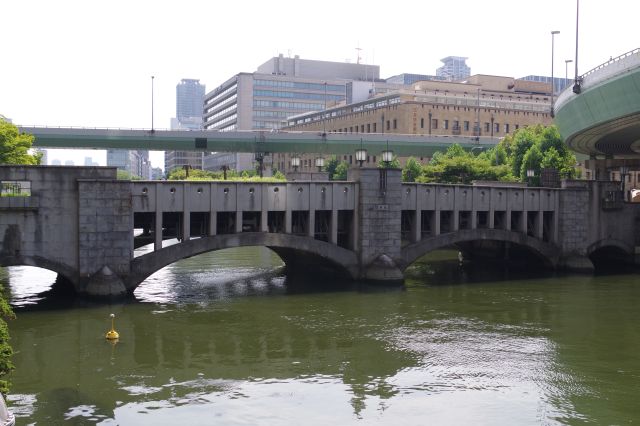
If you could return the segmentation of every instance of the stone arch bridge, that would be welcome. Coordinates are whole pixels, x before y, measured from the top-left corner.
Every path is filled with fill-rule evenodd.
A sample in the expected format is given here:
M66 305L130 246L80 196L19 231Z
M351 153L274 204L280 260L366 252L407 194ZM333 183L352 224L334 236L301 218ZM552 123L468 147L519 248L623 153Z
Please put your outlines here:
M241 246L267 246L279 254L289 268L307 271L314 267L339 272L351 278L381 281L402 281L405 268L431 250L456 245L468 251L487 252L484 242L498 243L504 250L512 246L526 249L554 268L593 270L589 256L604 249L632 258L636 248L635 227L637 208L613 195L619 189L615 182L565 181L562 188L529 188L520 184L491 183L472 185L402 184L400 169L350 169L348 181L229 182L165 181L117 181L115 168L91 167L0 166L2 193L0 200L0 266L31 265L53 270L67 279L78 293L93 296L117 296L130 293L152 273L176 261L210 251ZM139 255L136 247L152 243L153 251Z

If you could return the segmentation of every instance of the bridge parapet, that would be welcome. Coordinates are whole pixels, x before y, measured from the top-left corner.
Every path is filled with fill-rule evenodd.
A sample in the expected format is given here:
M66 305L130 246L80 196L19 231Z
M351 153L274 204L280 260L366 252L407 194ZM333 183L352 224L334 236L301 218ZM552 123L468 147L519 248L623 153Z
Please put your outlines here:
M402 193L402 208L403 212L402 225L403 239L416 243L423 238L461 230L478 229L501 229L521 232L548 242L557 242L558 218L559 190L552 188L531 188L524 185L504 184L485 184L479 183L475 185L423 184L403 184Z

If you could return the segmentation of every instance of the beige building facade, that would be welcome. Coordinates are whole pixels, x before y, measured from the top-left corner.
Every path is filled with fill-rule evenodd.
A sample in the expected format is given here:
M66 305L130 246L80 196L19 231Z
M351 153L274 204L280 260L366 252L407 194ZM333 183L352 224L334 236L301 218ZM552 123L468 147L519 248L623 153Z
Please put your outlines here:
M420 81L406 88L387 92L361 102L333 107L323 111L303 114L289 118L285 130L316 131L331 133L344 133L411 134L441 136L489 137L497 140L523 127L537 124L552 125L550 91L550 84L519 80L508 77L481 75L475 75L462 82ZM280 170L289 171L289 154L275 154L274 166ZM314 169L314 155L303 155L300 166L303 170ZM347 155L340 159L355 164L355 157ZM375 163L378 158L369 157L369 163ZM428 158L419 158L423 162L427 162Z

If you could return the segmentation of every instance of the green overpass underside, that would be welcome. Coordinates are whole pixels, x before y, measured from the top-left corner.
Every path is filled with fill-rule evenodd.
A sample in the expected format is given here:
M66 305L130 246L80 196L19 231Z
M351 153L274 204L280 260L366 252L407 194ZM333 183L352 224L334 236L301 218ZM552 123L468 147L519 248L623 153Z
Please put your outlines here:
M580 93L576 95L570 87L560 94L555 105L555 122L561 134L571 149L579 153L594 156L604 156L610 158L640 158L640 49L636 50L612 60L583 76Z
M490 148L499 142L498 138L479 137L407 135L389 134L359 134L329 133L325 135L315 132L291 132L279 131L271 132L249 131L226 132L208 131L146 130L123 130L105 129L32 127L20 126L20 131L35 135L34 146L42 148L145 150L156 151L248 152L283 153L351 154L362 147L375 156L388 148L399 156L430 157L437 151L443 151L453 144L457 143L466 149L477 153Z

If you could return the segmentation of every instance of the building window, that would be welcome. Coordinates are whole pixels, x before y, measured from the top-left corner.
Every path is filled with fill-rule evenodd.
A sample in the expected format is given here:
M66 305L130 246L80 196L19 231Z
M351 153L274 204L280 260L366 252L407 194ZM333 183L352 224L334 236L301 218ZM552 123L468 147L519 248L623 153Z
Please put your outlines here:
M386 130L390 130L390 122L388 119L386 122Z
M397 119L393 119L393 129L397 129Z
M371 126L368 122L367 127L367 133L371 133Z
M377 123L373 123L373 133L377 133Z
M443 126L445 130L448 130L449 128L449 120L443 120L444 122Z
M469 129L469 121L464 121L464 131L467 131L468 133Z
M455 130L459 130L459 122L458 120L454 120L453 123L453 129Z
M500 129L500 124L498 123L494 123L494 129L495 133L499 133Z
M489 133L490 131L490 124L489 122L485 122L484 125L484 131L485 133Z
M420 127L423 128L424 128L424 118L421 118L420 123Z
M519 124L515 124L515 130L518 130L519 128Z
M505 133L509 133L510 132L510 128L509 124L505 124L504 127L504 131Z
M352 133L353 133L353 126L350 126L349 128L349 132Z
M363 133L364 133L364 124L360 126L360 132Z

